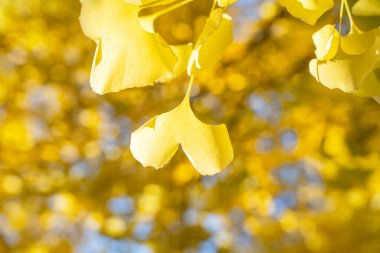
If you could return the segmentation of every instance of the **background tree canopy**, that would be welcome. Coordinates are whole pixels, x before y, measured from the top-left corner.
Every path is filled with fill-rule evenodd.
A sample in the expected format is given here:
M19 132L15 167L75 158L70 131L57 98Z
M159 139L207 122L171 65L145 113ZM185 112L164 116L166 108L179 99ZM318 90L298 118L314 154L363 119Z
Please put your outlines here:
M275 1L239 0L225 10L232 18L234 40L214 66L198 73L190 94L193 111L204 123L226 123L234 152L234 160L225 170L213 176L202 176L194 168L181 148L164 168L157 170L143 166L134 159L130 150L131 133L152 117L169 111L180 104L186 92L188 77L181 75L170 82L101 95L94 93L89 85L92 60L96 45L83 34L79 20L82 4L76 0L1 0L0 8L0 252L31 253L74 253L217 252L294 253L298 252L335 253L380 253L380 106L371 97L360 97L320 85L309 72L309 61L316 57L312 35L328 24L339 25L340 8L338 2L312 26L292 16ZM158 18L154 26L168 44L177 45L196 41L205 26L213 1L196 0ZM380 27L380 17L370 16L354 16L356 26L365 31ZM350 21L346 13L342 18L341 33L348 34ZM376 0L360 0L372 6L376 12ZM349 6L356 4L357 0L346 0ZM379 80L378 70L373 76Z

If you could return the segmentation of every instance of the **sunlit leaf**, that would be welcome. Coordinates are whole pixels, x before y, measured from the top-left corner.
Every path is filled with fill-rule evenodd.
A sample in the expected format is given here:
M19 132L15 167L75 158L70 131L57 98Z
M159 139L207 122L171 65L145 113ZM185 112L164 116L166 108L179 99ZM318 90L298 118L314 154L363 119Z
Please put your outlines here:
M371 71L363 82L359 89L357 90L356 95L365 97L380 96L380 68L377 68L372 71Z
M151 33L155 33L154 23L157 18L164 14L190 2L194 0L184 0L180 1L170 0L163 0L159 1L151 1L150 5L144 2L139 5L144 5L141 10L143 10L156 5L162 5L163 7L157 12L153 12L149 14L145 15L141 15L141 11L138 18L138 20L140 25L146 32ZM187 66L188 60L191 54L193 47L192 43L186 43L188 44L176 45L169 45L170 48L176 56L178 60L174 66L173 73L173 77L176 77L183 73Z
M188 69L188 73L190 76L195 66L198 69L204 69L209 67L213 65L221 58L224 51L231 43L233 39L232 26L231 17L223 13L223 8L218 8L213 11L208 19L204 29L197 43L189 61Z
M380 1L378 0L359 0L353 7L352 9L353 13L354 14L358 16L380 16Z
M173 73L174 77L176 77L183 73L186 69L187 67L189 57L190 58L193 48L192 42L187 44L171 46L170 47L176 56L177 56L178 60L174 66Z
M332 0L322 0L318 1L310 0L301 0L303 1L295 0L279 0L279 3L285 7L286 7L290 14L294 16L295 17L299 18L312 25L316 22L319 17L324 14L327 10L331 9L334 5L334 1Z
M305 8L310 10L314 10L319 8L320 1L318 0L298 0L303 6Z
M318 31L314 33L312 37L316 48L315 54L316 54L318 60L327 60L331 59L336 55L339 45L339 34L336 30L333 25L326 25Z
M194 114L190 106L189 94L187 95L181 104L171 111L155 117L133 132L131 138L131 149L132 153L137 160L145 166L152 166L156 168L160 168L167 164L176 152L180 144L189 159L195 168L203 175L212 175L220 171L228 165L232 160L233 156L233 152L226 126L224 125L209 125L201 122Z
M151 33L155 33L154 23L156 19L164 14L165 14L176 9L193 1L195 0L160 0L158 1L154 1L150 3L152 4L142 4L139 15L139 22L141 27L146 31ZM158 6L160 6L159 10L153 11L151 9ZM143 14L141 13L147 10L151 10L147 14Z
M127 88L151 85L158 81L162 82L170 80L173 76L173 70L174 66L178 60L174 53L158 34L149 33L140 28L138 21L138 16L139 8L133 5L125 3L123 0L83 0L80 19L83 30L86 35L97 42L97 52L95 56L90 80L92 88L98 93L114 92Z
M376 96L380 95L380 83L378 79L374 74L374 70L378 68L378 64L380 60L380 39L377 39L372 47L367 53L359 55L348 55L341 51L339 51L334 59L326 61L320 61L315 59L310 62L310 72L317 80L319 82L332 89L335 88L341 89L342 91L355 93L361 96Z
M357 55L362 54L366 52L371 48L377 37L380 37L380 29L375 29L367 32L363 32L353 25L351 29L349 34L341 38L341 47L344 52L351 55Z

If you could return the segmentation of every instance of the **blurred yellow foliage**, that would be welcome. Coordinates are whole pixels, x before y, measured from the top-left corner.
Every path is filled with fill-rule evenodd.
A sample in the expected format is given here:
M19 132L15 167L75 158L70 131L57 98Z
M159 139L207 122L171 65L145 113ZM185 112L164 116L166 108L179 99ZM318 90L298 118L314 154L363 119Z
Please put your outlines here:
M357 97L336 89L331 90L317 83L309 73L308 62L316 55L312 35L327 24L339 24L339 7L328 10L312 27L292 17L275 1L239 0L225 10L232 19L235 40L213 66L197 73L189 99L191 107L197 117L210 124L224 122L228 128L235 156L233 163L216 176L202 176L194 170L181 148L164 169L143 168L133 157L130 150L131 133L150 118L174 109L183 99L188 78L183 75L168 83L99 96L91 90L89 82L92 61L96 45L82 33L79 21L81 6L78 0L2 0L0 7L0 252L8 253L199 252L370 253L380 252L380 144L379 105L371 98ZM181 45L188 42L195 43L206 23L213 1L195 0L187 5L168 12L155 20L154 27L168 45ZM379 27L379 16L364 16L375 11L364 8L369 1L346 0L355 25L366 33ZM349 33L350 21L345 10L341 35ZM314 1L297 1L306 8ZM324 39L317 42L326 46Z

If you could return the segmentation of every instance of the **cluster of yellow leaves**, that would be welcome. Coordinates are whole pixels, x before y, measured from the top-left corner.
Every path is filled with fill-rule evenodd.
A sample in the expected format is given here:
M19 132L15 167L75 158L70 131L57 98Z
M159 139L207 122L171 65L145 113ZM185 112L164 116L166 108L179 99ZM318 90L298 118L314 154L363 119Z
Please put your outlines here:
M365 32L361 31L353 25L349 34L343 37L341 37L338 31L331 25L326 25L312 36L316 46L316 56L318 57L310 62L310 72L316 79L324 85L330 88L337 88L347 92L352 92L360 96L380 96L380 81L377 76L376 72L380 70L380 30L378 29Z
M152 85L158 82L168 82L181 74L187 69L188 75L193 78L197 71L204 69L212 65L221 57L224 50L232 41L232 25L230 16L224 13L225 7L237 0L215 0L210 15L200 36L195 44L171 45L164 40L154 27L155 20L162 15L188 3L193 0L82 0L82 9L80 19L83 31L90 38L94 40L97 44L90 80L93 90L100 94L119 91L128 88ZM155 117L134 132L131 141L131 150L136 159L146 166L162 167L172 158L180 143L196 169L202 174L212 175L220 171L232 161L233 153L227 130L225 125L214 126L205 124L199 121L191 110L189 91L181 104L171 111ZM150 10L148 15L144 14L146 10Z
M380 16L380 2L376 0L359 0L350 8L347 0L342 0L339 32L333 25L328 24L323 27L313 35L313 39L316 49L316 58L311 61L309 66L310 72L316 79L319 82L331 89L337 88L345 92L354 93L359 96L371 97L375 98L380 95L380 80L379 76L380 66L380 27L367 31L361 31L354 22L352 14L359 16ZM313 25L320 16L334 5L334 1L326 0L317 1L313 0L280 0L281 4L287 7L290 13L296 17L302 18L306 22ZM342 26L342 15L345 9L349 17L350 26L350 31L346 36L342 36L341 32Z

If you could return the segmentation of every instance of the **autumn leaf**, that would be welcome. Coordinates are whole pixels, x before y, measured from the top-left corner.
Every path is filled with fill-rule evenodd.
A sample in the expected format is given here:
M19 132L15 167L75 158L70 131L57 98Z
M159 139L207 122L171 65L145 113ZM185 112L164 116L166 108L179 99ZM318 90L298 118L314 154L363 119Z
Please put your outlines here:
M323 15L327 10L331 9L334 5L334 0L322 0L318 1L312 0L279 0L279 3L285 7L286 7L290 14L296 17L301 19L307 23L313 25L321 15Z
M326 61L322 61L317 59L312 60L309 67L311 74L315 77L317 81L330 88L338 88L345 92L351 92L361 96L380 96L380 82L375 72L380 61L380 56L379 52L380 48L380 38L377 39L368 52L360 55L349 55L340 49L334 58Z
M313 35L313 40L316 47L315 53L317 58L311 61L309 67L311 74L315 77L317 81L330 88L338 88L345 92L351 92L361 96L378 96L380 93L380 81L375 71L378 71L380 60L380 29L375 29L365 32L361 31L355 24L350 15L351 28L349 33L345 36L341 36L333 25L326 25Z
M180 63L179 56L185 54L189 51L188 46L184 47L172 48L163 40L159 34L145 31L139 24L138 19L139 7L130 3L139 1L133 1L113 0L81 0L82 6L80 20L83 30L86 35L97 43L97 47L90 78L91 85L94 91L100 94L119 91L128 88L152 85L156 82L165 82L170 80L176 76L181 70L179 66L185 65Z
M216 8L211 12L210 16L207 20L205 27L196 45L195 46L188 64L188 75L192 75L196 68L199 70L207 68L213 65L221 58L224 51L231 43L233 39L232 24L230 15L224 14L223 8Z
M315 45L316 47L315 53L317 57L318 60L327 60L331 59L336 55L339 45L339 34L335 29L333 25L326 25L318 31L314 33L312 37Z
M358 16L380 16L380 1L376 0L358 0L360 1L356 2L352 9L353 13L354 14Z
M152 166L158 169L166 165L177 151L179 143L195 168L203 175L212 175L220 171L228 165L233 160L233 152L227 129L225 125L209 125L202 122L195 116L190 106L189 92L180 105L171 111L154 117L138 129L131 134L131 150L134 157L145 166Z
M376 38L380 38L380 29L375 29L365 32L362 31L353 24L352 23L351 28L351 29L348 35L342 37L341 42L341 46L343 51L348 54L353 55L357 55L362 54L368 51L372 47L375 42Z

